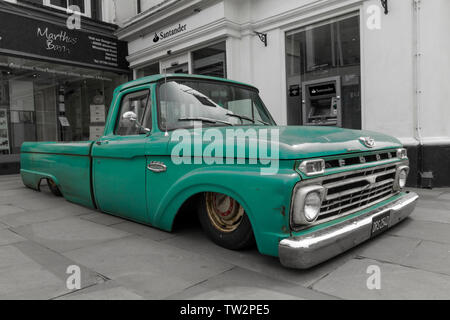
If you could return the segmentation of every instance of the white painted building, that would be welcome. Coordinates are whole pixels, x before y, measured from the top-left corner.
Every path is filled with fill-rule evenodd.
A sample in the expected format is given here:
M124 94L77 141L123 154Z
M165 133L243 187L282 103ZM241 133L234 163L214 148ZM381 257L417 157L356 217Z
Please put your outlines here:
M450 38L447 33L450 28L450 0L397 0L393 1L367 0L225 0L141 1L141 13L136 14L137 5L121 4L118 36L129 43L129 62L135 78L155 73L170 72L184 72L217 75L253 84L258 87L265 102L278 123L291 125L328 123L350 128L380 131L397 137L408 147L413 169L409 183L427 186L450 185L450 105ZM317 96L314 92L330 90L329 95ZM126 20L122 10L125 5L128 9ZM263 41L265 36L267 41L267 47ZM387 3L386 13L383 3Z

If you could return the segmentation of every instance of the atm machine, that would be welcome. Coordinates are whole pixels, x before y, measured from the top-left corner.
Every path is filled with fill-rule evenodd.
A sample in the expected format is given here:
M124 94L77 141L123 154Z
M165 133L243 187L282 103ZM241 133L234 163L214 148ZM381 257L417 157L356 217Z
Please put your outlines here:
M303 125L316 126L333 126L342 127L341 85L340 77L330 77L321 79L303 82L302 87L302 99Z

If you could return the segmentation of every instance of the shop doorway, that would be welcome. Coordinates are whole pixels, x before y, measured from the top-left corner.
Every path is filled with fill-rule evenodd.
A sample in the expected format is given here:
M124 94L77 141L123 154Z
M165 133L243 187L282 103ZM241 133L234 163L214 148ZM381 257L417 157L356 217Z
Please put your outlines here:
M361 129L361 92L360 69L360 34L359 15L355 13L329 20L286 33L286 63L287 85L287 112L289 125L316 125L335 126L354 129Z
M222 78L226 78L227 75L226 70L226 42L224 41L218 43L212 44L202 48L190 51L171 57L159 61L153 62L135 71L135 77L138 78L157 74L172 73L177 73L194 74L210 76Z

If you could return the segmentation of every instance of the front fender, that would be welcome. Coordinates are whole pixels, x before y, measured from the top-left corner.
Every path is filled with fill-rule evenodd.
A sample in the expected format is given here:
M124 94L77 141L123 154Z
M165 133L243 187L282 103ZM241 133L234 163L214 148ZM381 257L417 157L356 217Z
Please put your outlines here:
M185 201L197 194L205 192L216 192L225 194L237 200L244 208L252 225L259 251L263 253L277 256L278 243L283 235L289 234L289 208L292 189L299 180L298 174L293 171L292 167L280 168L278 175L266 176L260 174L260 168L254 166L234 165L218 165L214 166L201 166L194 169L187 166L168 167L168 175L158 192L149 191L150 199L151 224L159 228L170 231L178 211ZM179 177L172 180L170 172L177 172ZM164 186L168 187L165 192L161 192Z

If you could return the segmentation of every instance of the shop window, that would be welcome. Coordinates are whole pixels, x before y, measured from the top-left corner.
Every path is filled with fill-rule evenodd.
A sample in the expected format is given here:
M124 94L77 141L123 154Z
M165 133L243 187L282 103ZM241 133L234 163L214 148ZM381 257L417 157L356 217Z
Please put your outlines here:
M81 141L94 140L103 133L107 113L112 101L113 92L116 87L128 80L128 76L115 73L18 58L0 55L0 154L15 154L20 153L20 148L23 142L34 141ZM33 66L41 71L33 71Z
M146 120L151 118L145 115L148 106L150 106L149 91L145 90L132 93L125 95L122 99L117 127L115 133L122 136L137 135L143 133L142 128L139 124L148 129L151 124L149 120ZM135 121L129 120L124 118L123 115L127 112L133 112L137 116ZM148 114L151 114L150 109Z
M102 19L102 1L98 0L91 0L91 18L101 21Z
M137 4L137 14L140 14L142 11L142 5L141 0L136 0Z
M326 125L357 129L361 129L361 110L360 57L360 36L359 15L353 14L327 21L290 32L286 36L286 61L288 116L288 125Z
M204 75L218 77L222 78L226 78L226 46L225 42L223 42L204 48L192 52L192 56L193 66L192 70L194 74Z
M91 0L44 0L44 5L47 5L54 8L67 10L70 6L78 6L80 9L81 13L87 16L91 17Z
M98 0L16 0L21 3L43 5L49 6L56 9L61 9L66 11L70 6L75 5L79 7L83 15L90 17L97 20L102 20L102 1Z

